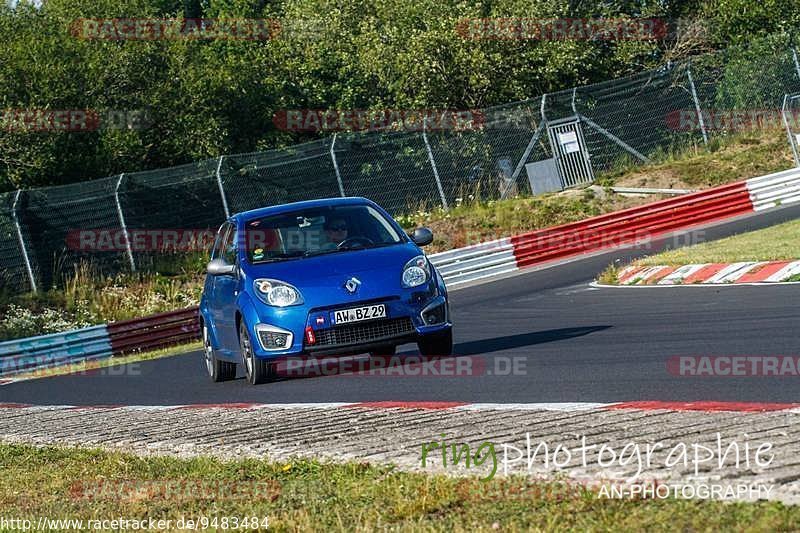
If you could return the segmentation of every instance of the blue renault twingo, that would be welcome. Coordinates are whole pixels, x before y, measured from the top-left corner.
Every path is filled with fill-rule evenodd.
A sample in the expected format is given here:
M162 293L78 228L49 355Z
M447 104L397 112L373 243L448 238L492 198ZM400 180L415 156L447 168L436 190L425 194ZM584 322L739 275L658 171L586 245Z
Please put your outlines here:
M244 364L248 383L259 384L275 376L277 362L283 357L298 355L394 354L398 345L416 341L422 356L452 355L453 343L447 292L443 279L419 248L433 241L431 230L421 227L408 236L386 211L366 198L337 198L294 203L243 212L230 217L219 229L211 254L199 310L206 368L214 382L235 378L237 364Z

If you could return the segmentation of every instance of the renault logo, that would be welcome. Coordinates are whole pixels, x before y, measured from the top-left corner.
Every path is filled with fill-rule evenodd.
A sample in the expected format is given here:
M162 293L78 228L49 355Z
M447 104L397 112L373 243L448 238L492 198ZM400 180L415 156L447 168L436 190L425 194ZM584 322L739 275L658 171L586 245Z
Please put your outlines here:
M345 282L344 287L350 294L354 294L357 290L361 283L357 278L353 277Z

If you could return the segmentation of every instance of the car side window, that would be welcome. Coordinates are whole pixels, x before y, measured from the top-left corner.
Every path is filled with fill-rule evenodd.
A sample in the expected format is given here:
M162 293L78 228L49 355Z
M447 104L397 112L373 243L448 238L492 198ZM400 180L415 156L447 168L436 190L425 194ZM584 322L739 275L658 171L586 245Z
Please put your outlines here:
M216 259L221 257L222 247L227 231L230 225L227 223L223 223L218 230L212 247L211 254L211 260Z
M229 228L225 235L221 252L221 257L229 264L235 264L236 260L237 242L237 237L238 233L236 229L232 224L228 224Z

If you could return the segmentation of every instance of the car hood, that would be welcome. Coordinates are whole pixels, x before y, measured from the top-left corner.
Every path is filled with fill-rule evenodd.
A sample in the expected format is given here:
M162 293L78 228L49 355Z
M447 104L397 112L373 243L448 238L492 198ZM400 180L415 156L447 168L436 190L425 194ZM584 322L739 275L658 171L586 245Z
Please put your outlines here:
M306 303L312 307L333 305L385 297L396 294L401 290L401 277L404 264L421 253L415 245L409 243L371 249L356 250L319 256L260 265L249 265L245 271L251 278L270 278L290 283L301 292ZM361 283L353 295L344 289L344 283L355 276Z

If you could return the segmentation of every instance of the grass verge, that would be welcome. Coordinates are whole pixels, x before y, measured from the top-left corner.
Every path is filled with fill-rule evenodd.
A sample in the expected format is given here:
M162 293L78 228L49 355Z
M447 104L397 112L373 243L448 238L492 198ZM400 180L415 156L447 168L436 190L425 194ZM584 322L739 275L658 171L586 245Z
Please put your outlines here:
M639 260L636 264L647 265L677 265L718 262L723 263L742 261L762 261L795 260L800 259L800 220L794 220L770 227L717 240L701 243L691 246L668 251Z
M307 460L272 462L265 460L242 460L225 462L209 458L182 459L163 457L144 458L104 451L0 444L0 503L4 517L29 518L35 525L40 517L85 519L145 518L177 520L183 517L268 517L270 531L362 531L385 530L487 531L574 530L613 531L779 531L795 529L800 520L800 509L773 502L741 503L677 500L606 499L584 489L566 491L558 483L533 481L524 477L484 480L398 471L389 466L374 466L362 463L330 464Z
M642 266L680 266L689 264L712 263L729 263L747 261L775 261L800 259L800 220L794 220L770 227L721 239L667 251L640 259L631 264ZM611 264L598 278L599 283L615 284L617 280L617 267ZM800 281L800 276L795 276L786 281Z

